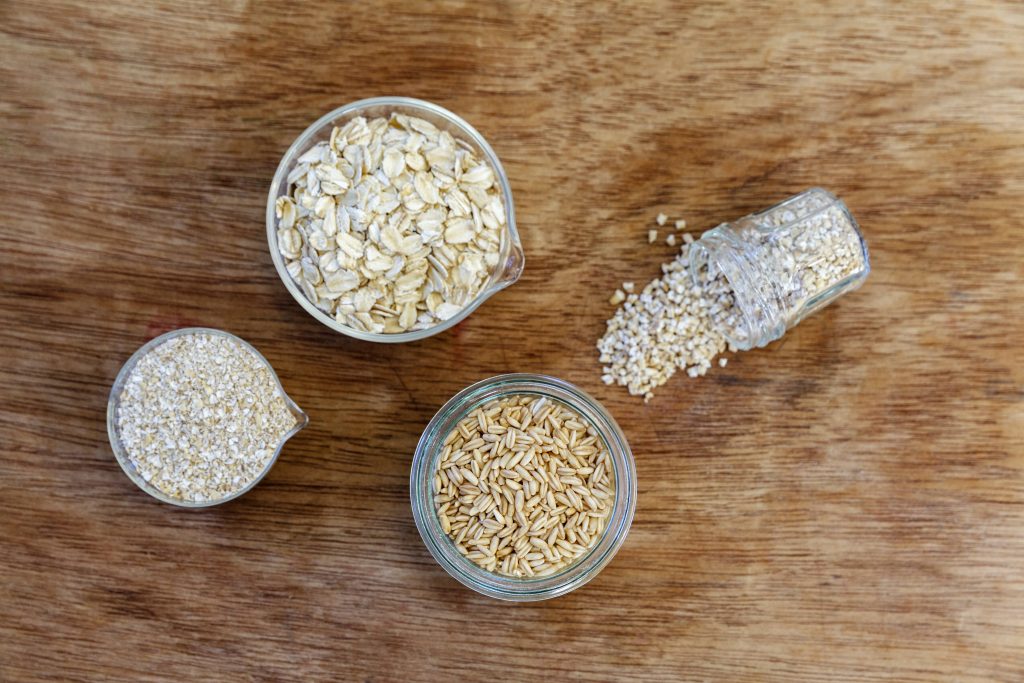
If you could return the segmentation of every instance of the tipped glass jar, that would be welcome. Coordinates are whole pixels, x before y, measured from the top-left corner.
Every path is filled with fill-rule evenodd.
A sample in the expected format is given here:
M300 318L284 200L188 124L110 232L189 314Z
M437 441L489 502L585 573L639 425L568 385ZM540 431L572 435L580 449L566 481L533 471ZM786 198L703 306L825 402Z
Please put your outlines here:
M690 272L696 283L702 287L712 300L722 293L728 305L717 305L710 311L713 324L729 343L740 350L764 346L780 337L806 317L862 284L870 272L868 249L858 225L843 202L822 188L811 188L765 210L709 230L690 248Z
M486 379L461 391L444 405L427 426L416 449L409 483L413 515L422 539L435 560L458 581L484 595L511 601L536 601L563 595L585 584L608 564L624 541L634 515L637 478L632 455L621 429L594 398L565 381L540 375L512 374ZM508 566L513 556L521 562L522 573ZM588 492L601 500L586 500ZM458 485L447 485L440 478Z

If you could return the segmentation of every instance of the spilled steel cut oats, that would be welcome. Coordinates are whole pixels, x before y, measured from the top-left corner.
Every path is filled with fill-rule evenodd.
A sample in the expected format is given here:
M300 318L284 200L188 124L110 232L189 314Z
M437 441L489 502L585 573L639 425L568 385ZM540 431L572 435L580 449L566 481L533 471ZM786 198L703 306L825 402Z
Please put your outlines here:
M728 348L724 337L716 328L717 320L730 321L737 315L731 295L724 281L703 279L701 285L694 285L689 272L689 252L691 240L684 240L681 250L672 261L662 265L663 276L648 283L640 293L631 293L623 299L615 295L610 303L621 305L607 322L606 332L597 344L603 369L602 379L605 383L626 386L631 394L641 396L647 401L653 397L653 390L664 383L679 370L685 370L690 377L704 375L711 367L713 359Z

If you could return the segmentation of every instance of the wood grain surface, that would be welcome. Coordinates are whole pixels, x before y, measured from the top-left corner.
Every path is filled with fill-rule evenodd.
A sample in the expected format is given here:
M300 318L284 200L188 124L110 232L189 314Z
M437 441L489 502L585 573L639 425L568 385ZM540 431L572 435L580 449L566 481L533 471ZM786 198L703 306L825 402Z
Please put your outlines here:
M0 680L283 680L1024 681L1024 280L1024 5L1017 2L472 2L0 2L0 387ZM390 346L356 342L320 326L289 297L271 264L263 220L269 181L285 148L314 118L347 101L383 93L428 98L464 116L492 142L511 178L527 261L525 275L454 330L419 343ZM475 380L511 370L562 376L595 394L619 420L636 454L640 498L631 534L614 562L584 589L553 601L515 606L479 596L450 579L428 555L413 525L407 492L411 453L426 422L451 395ZM658 211L683 216L700 231L813 185L828 187L846 200L868 236L874 270L866 285L765 349L737 355L699 380L676 376L648 405L601 381L596 350L616 285L653 278L673 248L647 244L646 232ZM112 458L104 427L107 392L121 364L147 338L185 324L215 326L240 334L265 354L311 419L261 485L239 501L197 513L159 504L133 486Z

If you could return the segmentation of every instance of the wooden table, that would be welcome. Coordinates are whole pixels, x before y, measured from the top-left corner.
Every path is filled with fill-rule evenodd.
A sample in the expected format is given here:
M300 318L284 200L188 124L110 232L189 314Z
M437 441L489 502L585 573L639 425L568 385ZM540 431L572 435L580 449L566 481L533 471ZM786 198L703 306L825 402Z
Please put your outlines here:
M0 5L0 194L2 205L0 340L0 676L1 680L412 680L911 681L1021 681L1024 674L1024 315L1024 6L1011 2L647 3L168 3L9 1ZM434 100L467 118L493 143L511 178L527 260L525 276L454 330L420 343L392 346L355 342L316 323L286 293L269 259L263 220L268 183L285 148L310 121L348 100L395 93ZM427 553L414 527L407 498L410 457L425 423L454 392L479 379L511 370L562 376L595 394L619 420L636 454L640 499L631 534L614 562L583 590L546 603L513 606L479 596L450 579ZM868 235L874 270L866 285L764 350L736 355L700 380L677 376L648 405L601 381L595 348L616 285L653 278L674 249L645 237L660 210L703 230L816 184L843 196ZM272 361L289 392L312 418L263 483L239 501L197 513L160 504L140 492L114 463L105 432L106 394L119 367L140 343L185 324L221 327L247 338Z

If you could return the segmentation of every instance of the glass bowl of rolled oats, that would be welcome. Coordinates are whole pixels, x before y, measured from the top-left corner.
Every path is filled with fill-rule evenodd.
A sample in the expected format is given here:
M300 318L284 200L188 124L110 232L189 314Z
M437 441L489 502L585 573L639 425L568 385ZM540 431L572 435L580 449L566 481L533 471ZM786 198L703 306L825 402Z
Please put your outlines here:
M509 374L486 379L464 389L447 402L428 424L416 448L410 478L411 505L417 528L432 557L456 580L486 596L513 601L536 601L564 595L593 579L611 560L625 540L634 515L636 496L635 464L626 438L612 416L591 396L563 380L535 374Z
M380 342L412 342L442 332L463 320L490 296L519 279L525 259L516 227L511 188L500 161L486 140L464 120L436 104L410 98L382 97L353 102L328 113L305 130L285 153L272 182L265 216L271 256L285 287L306 311L329 328L358 339Z
M266 359L255 348L237 336L212 328L182 328L156 337L138 349L123 366L113 384L108 401L107 424L109 440L116 459L124 472L139 488L160 501L191 509L225 503L251 490L272 468L286 442L309 423L306 415L285 393L278 377Z

